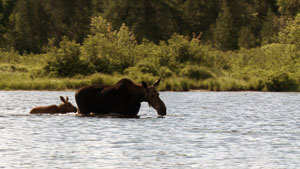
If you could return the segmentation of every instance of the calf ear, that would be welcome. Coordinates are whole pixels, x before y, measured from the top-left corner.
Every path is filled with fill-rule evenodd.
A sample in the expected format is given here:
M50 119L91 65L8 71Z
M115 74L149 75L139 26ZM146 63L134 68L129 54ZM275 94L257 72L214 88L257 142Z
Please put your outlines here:
M158 79L158 80L153 83L153 87L157 87L159 85L161 78Z
M60 96L60 100L65 103L66 103L66 99L65 101L64 97Z

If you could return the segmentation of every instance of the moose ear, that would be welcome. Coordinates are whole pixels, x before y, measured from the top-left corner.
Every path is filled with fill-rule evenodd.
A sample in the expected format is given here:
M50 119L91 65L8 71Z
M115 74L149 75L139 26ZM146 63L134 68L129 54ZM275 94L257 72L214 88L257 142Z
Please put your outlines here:
M158 80L153 83L153 87L157 87L159 85L161 78L158 79Z
M66 103L66 101L64 97L60 96L60 100L65 103Z
M69 99L67 95L66 97L66 101L69 101Z
M148 86L146 82L142 81L142 84L143 88L148 89Z

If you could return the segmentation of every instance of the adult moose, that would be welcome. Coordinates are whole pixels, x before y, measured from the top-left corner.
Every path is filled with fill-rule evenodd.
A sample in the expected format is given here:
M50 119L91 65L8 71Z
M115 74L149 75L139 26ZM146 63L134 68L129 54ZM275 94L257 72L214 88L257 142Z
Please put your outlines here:
M109 86L97 85L92 85L83 87L77 90L75 97L78 108L78 113L84 115L89 115L91 112L97 115L114 114L129 117L136 117L139 111L142 102L148 102L150 106L156 109L157 113L162 116L166 115L166 107L163 101L159 97L159 93L155 88L159 85L160 79L156 81L153 85L149 86L143 81L141 85L135 84L130 79L124 78L118 82L114 85Z
M77 112L77 108L70 103L68 97L66 97L66 100L64 97L60 96L60 98L62 102L61 104L57 106L57 105L44 106L40 106L33 108L30 112L30 114L42 114L40 113L55 114L60 113L64 114L70 112Z

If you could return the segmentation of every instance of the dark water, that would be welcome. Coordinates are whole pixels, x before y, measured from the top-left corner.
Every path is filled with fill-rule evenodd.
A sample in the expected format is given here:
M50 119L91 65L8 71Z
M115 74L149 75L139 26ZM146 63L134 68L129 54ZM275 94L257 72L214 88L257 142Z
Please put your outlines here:
M164 118L158 118L154 110L143 104L140 111L141 119L77 117L73 114L61 115L29 115L28 113L32 107L40 105L59 104L59 95L68 96L74 104L74 92L54 92L14 91L10 92L0 91L0 168L74 168L136 168L140 169L147 168L272 168L300 168L300 93L270 93L248 92L167 92L161 93L161 97L165 102L168 109L168 115Z

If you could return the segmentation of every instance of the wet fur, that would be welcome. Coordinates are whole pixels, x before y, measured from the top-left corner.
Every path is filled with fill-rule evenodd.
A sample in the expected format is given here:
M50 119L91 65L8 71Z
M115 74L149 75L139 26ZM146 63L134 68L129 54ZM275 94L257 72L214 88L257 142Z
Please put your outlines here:
M105 114L114 114L134 116L138 114L142 101L144 101L144 97L146 94L146 89L139 85L134 84L131 80L127 79L121 79L117 84L110 86L97 85L87 86L80 89L76 92L75 97L78 108L78 113L85 115L89 115L90 113L102 115Z
M63 103L62 102L59 106L55 105L45 106L40 106L33 108L30 112L30 114L40 114L44 113L49 114L66 113L71 112L76 112L77 110L77 108L71 104L68 100L68 98L67 96L65 100L61 95L60 98Z

